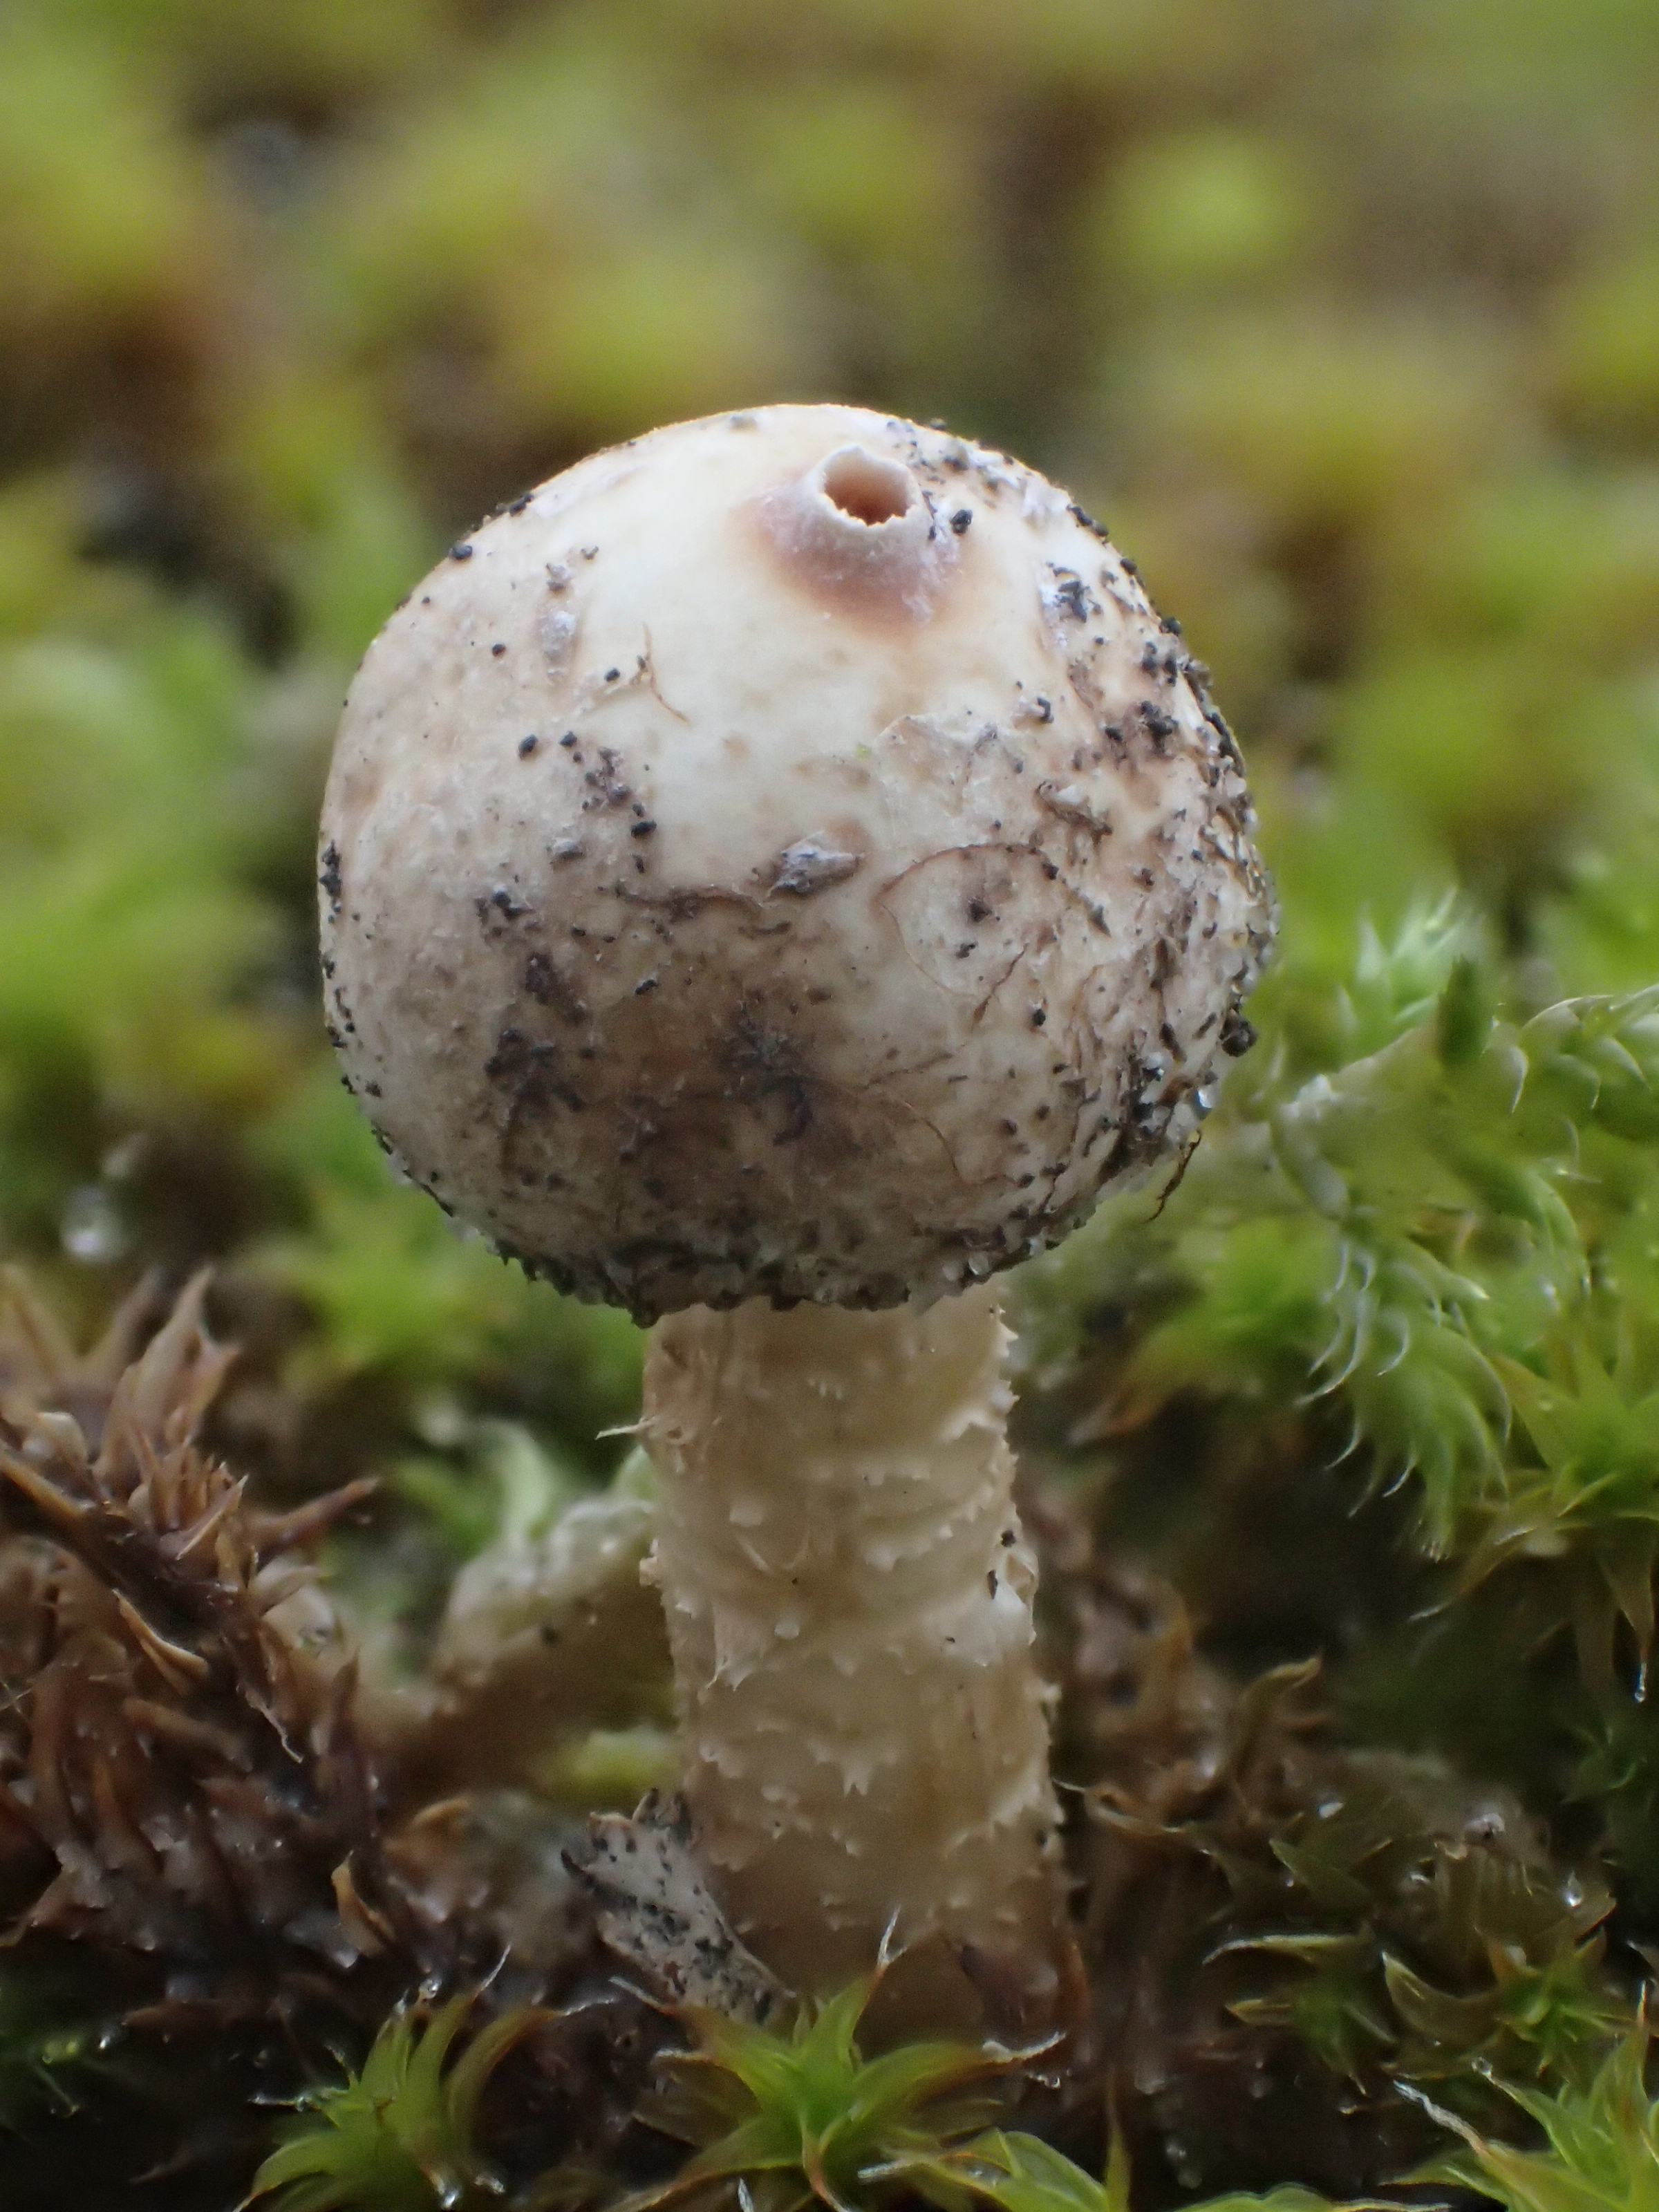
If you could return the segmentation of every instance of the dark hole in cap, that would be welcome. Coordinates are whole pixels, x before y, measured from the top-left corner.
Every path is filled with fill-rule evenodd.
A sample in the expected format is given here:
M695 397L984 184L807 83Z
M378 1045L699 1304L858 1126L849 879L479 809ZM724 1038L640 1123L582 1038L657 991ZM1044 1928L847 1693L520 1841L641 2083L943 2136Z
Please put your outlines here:
M856 449L835 454L825 465L823 480L825 494L837 508L854 520L869 527L900 519L911 507L915 489L908 472L901 465Z

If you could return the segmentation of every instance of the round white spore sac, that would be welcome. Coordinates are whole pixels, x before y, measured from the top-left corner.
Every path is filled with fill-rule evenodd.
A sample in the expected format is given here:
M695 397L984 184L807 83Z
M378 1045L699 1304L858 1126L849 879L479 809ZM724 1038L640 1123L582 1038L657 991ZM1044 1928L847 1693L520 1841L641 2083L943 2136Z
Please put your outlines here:
M321 874L329 1012L349 1084L418 1182L561 1286L641 1316L757 1296L877 1307L959 1288L1063 1237L1114 1178L1184 1145L1227 1054L1249 1038L1238 1011L1265 955L1273 921L1238 755L1193 662L1103 532L1033 471L948 434L847 407L782 406L674 427L582 462L458 544L380 634L351 689L325 805Z

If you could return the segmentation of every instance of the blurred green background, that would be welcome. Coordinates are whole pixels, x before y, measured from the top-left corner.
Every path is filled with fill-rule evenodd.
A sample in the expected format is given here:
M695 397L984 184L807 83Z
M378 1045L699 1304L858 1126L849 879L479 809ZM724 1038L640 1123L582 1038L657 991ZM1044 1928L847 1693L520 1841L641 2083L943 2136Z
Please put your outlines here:
M1659 976L1659 14L1644 0L11 0L0 16L0 1249L27 1261L83 1329L143 1271L220 1260L220 1323L247 1346L224 1433L275 1484L302 1488L405 1455L422 1496L480 1414L521 1419L580 1471L610 1465L638 1370L633 1330L529 1286L392 1180L332 1077L313 975L313 822L335 714L356 655L411 580L479 513L597 445L680 416L780 398L843 398L951 424L1036 462L1104 516L1206 661L1249 755L1298 973L1346 975L1358 936L1455 887L1520 1005Z

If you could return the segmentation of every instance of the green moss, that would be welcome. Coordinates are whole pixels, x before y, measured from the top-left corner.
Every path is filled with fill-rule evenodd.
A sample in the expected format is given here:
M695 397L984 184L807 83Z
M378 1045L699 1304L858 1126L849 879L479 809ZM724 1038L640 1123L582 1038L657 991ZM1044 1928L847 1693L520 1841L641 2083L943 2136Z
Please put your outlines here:
M943 2212L961 2212L965 2204L987 2202L1001 2212L1127 2212L1130 2202L1128 2163L1115 2147L1103 2185L1037 2137L1024 2134L992 2131L947 2157L908 2163L903 2171ZM1234 2194L1204 2200L1193 2212L1335 2212L1321 2196L1298 2187L1286 2186L1261 2196Z
M1260 526L1285 532L1393 527L1410 514L1443 506L1516 435L1520 417L1508 393L1508 366L1492 337L1466 327L1454 339L1408 319L1373 322L1307 313L1271 317L1256 306L1207 319L1200 343L1146 354L1133 394L1137 434L1166 438L1207 483L1235 485Z
M1144 295L1174 284L1206 292L1258 283L1291 266L1315 228L1319 194L1304 164L1286 145L1256 132L1203 128L1164 133L1133 146L1123 165L1109 174L1097 206L1086 212L1082 241L1089 264L1103 274L1126 279Z
M479 1237L451 1223L428 1196L398 1179L377 1149L362 1116L329 1070L320 1069L304 1085L296 1085L259 1134L259 1157L285 1179L303 1177L304 1226L267 1243L249 1255L254 1271L299 1297L317 1326L298 1350L290 1380L303 1391L335 1390L358 1379L391 1382L416 1395L471 1380L487 1390L514 1373L534 1373L539 1396L560 1406L571 1434L585 1441L628 1419L637 1404L642 1336L624 1314L575 1304L495 1257Z
M510 2049L539 2025L543 2015L527 2008L507 2012L473 2034L458 2058L450 2051L466 2020L470 2000L456 1997L425 2018L412 2011L398 2015L380 2032L360 2074L311 2093L255 2177L251 2201L270 2200L275 2212L471 2212L500 2194L476 2147L478 2106L490 2074Z
M1569 419L1599 435L1620 441L1650 436L1659 422L1659 254L1646 244L1588 274L1564 290L1557 306L1553 368L1559 404Z
M11 18L0 47L0 307L6 348L21 342L75 343L100 318L132 314L167 318L187 314L211 283L222 237L204 178L156 101L155 75L103 39L82 34L66 22L29 21L27 12Z
M1546 2137L1543 2148L1524 2148L1484 2136L1453 2115L1436 2112L1436 2116L1463 2138L1465 2148L1442 2157L1423 2170L1422 2180L1466 2187L1514 2212L1636 2212L1659 2200L1655 2180L1659 2169L1659 2106L1649 2101L1644 2081L1650 2039L1645 2022L1633 2029L1586 2088L1553 2099L1522 2087L1506 2087L1506 2094Z
M676 2063L673 2083L653 2119L697 2147L672 2182L629 2199L629 2212L648 2212L677 2202L724 2203L735 2185L764 2212L799 2212L815 2202L836 2209L883 2195L883 2170L936 2151L980 2124L987 2115L985 2085L1017 2070L1018 2062L1000 2046L937 2042L904 2044L866 2060L858 2045L858 2028L875 1985L863 1982L817 2005L805 2006L787 2036L694 2009L684 2015L695 2042L691 2056Z

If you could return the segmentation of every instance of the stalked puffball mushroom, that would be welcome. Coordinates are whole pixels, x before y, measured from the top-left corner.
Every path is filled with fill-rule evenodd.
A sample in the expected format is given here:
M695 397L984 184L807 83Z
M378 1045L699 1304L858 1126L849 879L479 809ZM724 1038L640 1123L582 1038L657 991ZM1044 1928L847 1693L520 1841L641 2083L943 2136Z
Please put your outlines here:
M1019 1987L1030 2017L1051 2006L1066 1924L1042 1689L1031 1657L1033 1565L1012 1506L999 1309L985 1278L1063 1237L1116 1177L1181 1154L1250 1032L1241 1014L1273 927L1238 753L1195 665L1100 527L1032 470L940 431L846 407L784 405L676 426L592 457L506 507L450 551L372 645L349 696L325 802L321 875L327 1005L348 1080L416 1182L541 1275L653 1323L642 1429L665 1477L655 1548L686 1738L685 1791L704 1868L750 1946L795 1987L823 1990L868 1966L887 1928L900 1944L934 1936Z

